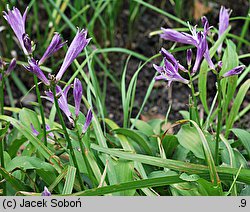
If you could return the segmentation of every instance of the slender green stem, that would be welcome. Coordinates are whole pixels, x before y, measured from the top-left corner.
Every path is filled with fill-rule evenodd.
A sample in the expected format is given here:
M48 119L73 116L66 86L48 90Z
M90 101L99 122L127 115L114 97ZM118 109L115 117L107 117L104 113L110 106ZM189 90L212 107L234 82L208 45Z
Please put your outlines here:
M84 190L84 186L83 182L81 178L80 171L76 158L75 152L74 152L72 144L70 139L69 136L65 123L63 119L63 117L58 104L58 100L56 94L55 85L52 85L51 87L52 93L53 91L54 101L55 105L58 116L59 116L60 122L64 132L64 135L66 139L70 153L72 157L73 163L77 170L77 174L81 189Z
M88 149L84 147L82 140L82 138L77 128L77 124L75 122L75 127L76 125L75 130L76 130L79 143L83 159L84 159L85 164L87 168L88 175L90 178L92 183L94 183L94 179L93 177L91 168L85 154L85 150Z
M215 163L216 167L218 165L219 151L219 136L221 131L222 119L222 112L221 101L222 97L221 92L221 84L220 80L221 82L219 75L217 75L217 81L218 97L218 112L217 125L216 136L215 153Z
M4 113L4 77L5 79L4 75L4 71L2 71L2 80L0 82L0 114L3 115ZM3 168L5 167L4 156L4 145L5 139L0 134L0 151L1 167ZM3 194L5 197L6 193L6 184L4 181L2 185L3 187ZM2 124L0 121L0 128L2 128Z
M193 103L195 110L195 114L196 118L195 120L197 123L199 127L201 127L199 115L197 104L197 99L195 93L194 85L193 84L193 80L191 75L189 71L188 70L190 81L191 90Z
M42 121L42 125L43 131L44 142L45 146L47 146L47 142L46 129L45 117L43 108L40 94L40 90L39 90L37 77L38 76L34 75L34 80L36 87L37 100L38 100L40 112Z

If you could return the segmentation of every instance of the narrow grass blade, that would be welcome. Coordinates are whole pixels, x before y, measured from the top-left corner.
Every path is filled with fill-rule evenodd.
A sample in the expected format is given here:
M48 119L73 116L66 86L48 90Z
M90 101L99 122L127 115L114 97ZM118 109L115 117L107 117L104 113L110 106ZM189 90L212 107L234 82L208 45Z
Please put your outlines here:
M106 186L104 187L87 190L85 191L72 194L74 196L92 196L103 195L107 194L121 191L125 191L135 189L141 189L151 187L155 187L169 185L177 183L185 182L181 179L180 179L178 175L175 176L161 177L160 178L146 179L129 182L117 184L117 185Z
M197 124L197 123L191 120L190 121L196 129L197 130L202 142L203 147L206 160L209 168L210 176L212 182L215 186L220 187L220 181L216 168L213 158L213 156L209 146L206 138L202 131Z
M233 105L230 111L228 119L226 121L226 130L225 134L226 138L227 138L230 132L230 129L233 127L234 121L239 111L241 105L246 94L249 89L250 85L250 79L249 79L243 83L239 90L233 103Z
M190 173L188 174L197 174L202 177L209 179L210 175L208 166L207 166L180 161L168 159L163 159L161 158L144 155L131 153L129 152L120 151L116 149L103 148L95 144L91 144L91 148L95 149L95 150L109 154L113 156L119 157L128 160L136 161L142 163L154 166L167 168L178 171ZM221 180L233 180L233 176L237 173L238 169L227 167L216 167L216 168ZM250 184L250 170L248 169L242 169L241 172L238 177L238 180L245 183Z
M74 184L76 173L76 168L72 166L69 166L67 170L67 173L65 179L66 177L66 183L65 181L64 187L62 193L63 194L71 194L74 186Z

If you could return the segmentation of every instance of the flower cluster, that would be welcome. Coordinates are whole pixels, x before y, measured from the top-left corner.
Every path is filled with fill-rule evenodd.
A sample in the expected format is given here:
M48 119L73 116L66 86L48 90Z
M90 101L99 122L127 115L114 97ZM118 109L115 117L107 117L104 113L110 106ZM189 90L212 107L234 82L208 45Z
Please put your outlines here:
M29 8L27 7L23 15L21 13L17 8L13 7L11 11L8 7L6 13L4 10L4 17L7 21L14 32L22 49L24 53L28 58L28 64L23 66L26 70L34 74L47 86L51 86L51 82L45 75L41 69L41 65L50 57L63 47L67 42L63 42L61 37L59 33L55 33L51 41L43 55L39 60L34 59L33 54L34 50L33 43L28 35L25 30L25 24L27 13ZM75 79L74 83L74 87L73 91L75 103L75 115L76 119L73 118L68 106L67 95L71 85L69 85L63 90L58 84L64 74L68 68L77 57L88 44L92 38L87 38L87 30L83 30L77 29L77 32L68 49L65 56L62 64L56 76L50 79L55 79L52 84L55 85L56 93L58 104L60 108L64 113L67 117L71 124L75 124L74 120L75 121L79 115L81 98L82 96L82 87L81 83L79 79ZM85 133L92 119L92 112L90 109L87 114L86 121L81 132ZM46 99L54 103L55 99L53 94L51 90L45 91ZM16 64L16 60L14 58L10 64L5 74L9 74L11 70L13 70ZM7 65L0 58L0 67ZM32 124L31 128L34 134L38 133ZM0 79L3 77L0 75Z
M73 118L72 114L69 109L67 98L68 92L71 87L71 85L66 86L66 87L63 91L60 86L57 85L56 88L56 95L58 98L58 104L60 108L64 113L67 117L71 124L74 125L77 118L78 118L80 110L80 106L82 95L82 86L80 80L76 78L74 81L73 93L75 105L75 119ZM85 123L82 130L82 133L85 133L92 120L92 113L91 109L89 109L87 114ZM53 103L54 103L54 97L52 91L47 91L45 92L46 96L43 97Z
M46 77L42 71L39 66L43 63L56 52L66 44L66 42L62 42L62 40L59 34L55 33L49 45L40 60L38 61L32 58L33 48L32 42L29 37L29 36L25 31L25 23L28 10L28 6L22 16L20 12L17 8L13 7L12 11L8 8L6 13L4 10L4 17L7 21L11 27L15 34L18 39L19 43L20 44L25 55L32 57L28 60L29 65L24 66L27 70L35 74L45 85L49 86L50 84L49 80ZM87 39L87 30L82 30L78 29L74 39L68 49L62 65L59 71L56 76L57 81L61 80L64 73L74 60L88 44L91 39Z
M197 32L196 27L198 26L190 27L191 34L183 32L179 32L175 30L162 28L162 34L160 34L161 39L177 42L179 43L193 45L196 49L196 55L195 62L192 69L192 75L196 73L200 65L203 58L206 60L211 70L215 70L215 66L210 56L209 51L207 39L208 34L211 28L209 25L208 19L204 16L201 20L203 25L203 31ZM169 82L168 85L170 85L172 81L178 81L187 84L188 80L184 79L178 72L178 69L185 71L186 69L182 66L177 61L169 52L162 48L161 53L164 59L164 65L161 67L154 64L153 66L160 75L155 78L157 80L163 79ZM229 25L229 20L230 10L224 8L226 7L221 7L219 19L219 38L225 31ZM223 77L228 77L233 75L240 74L244 70L245 66L242 65L234 68L223 75ZM192 52L190 48L187 52L187 60L188 70L190 70L192 61ZM217 50L219 54L221 53L222 43Z

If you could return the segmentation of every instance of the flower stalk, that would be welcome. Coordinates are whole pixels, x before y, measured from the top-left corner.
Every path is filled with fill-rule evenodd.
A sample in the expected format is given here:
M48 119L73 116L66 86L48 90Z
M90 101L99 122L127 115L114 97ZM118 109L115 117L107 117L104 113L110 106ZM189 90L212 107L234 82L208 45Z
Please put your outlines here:
M218 111L217 109L218 114L217 123L216 136L215 153L215 164L217 167L219 160L218 162L219 158L219 136L221 131L222 119L222 107L221 103L222 97L221 84L221 80L219 74L217 74L217 82L218 98Z
M4 113L4 77L5 79L4 74L3 68L1 71L2 73L2 80L0 80L0 115L3 115ZM0 153L1 167L3 168L5 167L4 156L4 145L5 139L0 134ZM3 195L6 195L6 184L7 183L3 182ZM0 122L0 130L2 127L2 122Z
M43 133L44 141L44 145L47 146L47 141L46 130L46 126L44 112L41 99L40 92L38 85L38 80L36 75L34 75L34 81L36 88L37 99L39 104L39 106L41 117L42 123Z
M198 111L197 100L195 93L195 89L194 88L192 76L189 70L188 72L190 80L190 84L192 97L192 104L195 110L195 115L194 113L195 117L194 120L195 120L199 127L201 128L199 115Z
M79 166L78 166L75 153L74 152L72 144L64 121L63 118L61 111L59 107L58 100L56 95L56 91L55 84L51 85L51 87L54 99L54 101L57 113L59 117L60 122L64 132L64 135L66 139L68 146L69 151L70 149L70 154L71 154L74 166L76 167L78 179L80 184L81 190L84 190L84 186L83 182L81 178Z

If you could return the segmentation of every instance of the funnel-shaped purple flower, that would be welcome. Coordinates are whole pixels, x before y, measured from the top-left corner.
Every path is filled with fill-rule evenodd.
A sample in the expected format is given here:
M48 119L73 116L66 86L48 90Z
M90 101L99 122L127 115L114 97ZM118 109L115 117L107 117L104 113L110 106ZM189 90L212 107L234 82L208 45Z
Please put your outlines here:
M163 55L164 59L164 64L162 67L157 65L153 64L153 66L160 75L156 77L155 76L155 80L164 80L168 81L168 86L170 86L172 82L172 81L176 81L188 84L189 81L183 78L178 72L178 70L179 66L177 61L173 56L173 55L163 48L161 50L161 54Z
M57 85L56 88L56 95L59 96L60 96L58 100L58 104L60 108L64 113L72 124L74 123L73 118L72 120L72 115L69 109L67 99L67 95L70 88L70 85L67 86L64 91ZM54 103L54 97L52 92L51 91L47 91L44 93L48 96L47 97L45 96L44 98Z
M74 84L73 93L75 104L75 113L76 117L78 117L80 109L80 105L82 96L82 85L80 80L76 78L75 77Z
M41 194L41 196L51 196L51 194L46 186L44 186L44 190Z
M183 32L179 32L175 30L170 29L160 28L164 31L162 32L164 33L160 34L160 37L166 40L168 40L180 43L193 45L196 46L198 45L197 41L194 35L195 34L191 35ZM197 31L192 31L195 32Z
M9 9L8 8L6 13L4 10L3 14L4 13L3 17L5 18L11 27L15 34L18 39L19 42L25 54L28 55L29 53L26 48L24 44L23 37L26 33L25 32L25 25L26 17L28 9L28 6L26 9L23 15L23 17L20 12L17 8L13 7L13 9L11 10Z
M229 24L230 9L227 9L223 6L221 6L219 17L219 31L218 38L224 33L227 28L228 28ZM221 54L222 46L222 45L221 43L217 50L218 53Z
M240 65L242 66L238 66L229 71L222 75L223 77L227 77L231 76L238 75L245 69L245 65Z
M87 113L85 122L83 128L82 133L84 134L87 130L92 120L93 116L91 109L89 109Z
M38 60L37 62L36 60L32 58L33 59L31 59L28 61L29 65L27 66L23 65L25 69L35 74L44 84L49 86L50 84L49 80L46 77L43 72L40 68L38 64Z
M60 80L67 69L71 64L76 57L80 54L84 47L86 47L91 39L86 39L87 35L87 30L81 30L81 31L78 29L77 33L70 46L67 52L62 65L57 75L56 76L56 80L58 81Z
M52 39L51 42L47 48L41 59L39 61L39 65L43 64L47 58L51 57L51 56L66 44L66 42L62 42L62 40L59 33L55 33L55 34Z

